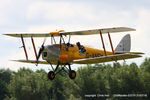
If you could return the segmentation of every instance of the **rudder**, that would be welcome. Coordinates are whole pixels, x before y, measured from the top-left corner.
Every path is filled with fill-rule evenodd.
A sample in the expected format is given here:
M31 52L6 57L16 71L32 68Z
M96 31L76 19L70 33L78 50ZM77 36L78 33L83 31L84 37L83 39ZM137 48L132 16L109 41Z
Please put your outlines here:
M117 46L115 50L117 52L115 53L120 52L129 52L131 48L131 39L130 34L128 34L124 36L121 40Z

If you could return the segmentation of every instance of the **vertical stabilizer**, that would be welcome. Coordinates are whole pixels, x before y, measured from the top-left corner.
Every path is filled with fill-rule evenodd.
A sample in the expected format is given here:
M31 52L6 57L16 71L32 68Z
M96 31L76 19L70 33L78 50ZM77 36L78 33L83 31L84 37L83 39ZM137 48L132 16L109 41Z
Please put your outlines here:
M117 52L115 53L120 52L130 52L131 44L131 39L130 34L128 34L124 36L117 46L115 50Z

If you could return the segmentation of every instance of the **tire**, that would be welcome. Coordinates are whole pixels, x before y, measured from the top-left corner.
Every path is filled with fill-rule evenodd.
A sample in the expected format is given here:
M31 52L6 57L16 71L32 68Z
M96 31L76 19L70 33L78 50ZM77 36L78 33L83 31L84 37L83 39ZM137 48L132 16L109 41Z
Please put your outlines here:
M69 73L69 77L72 79L75 79L76 75L76 72L73 70L72 69Z
M48 78L51 80L53 80L55 77L55 73L52 71L51 70L48 74Z

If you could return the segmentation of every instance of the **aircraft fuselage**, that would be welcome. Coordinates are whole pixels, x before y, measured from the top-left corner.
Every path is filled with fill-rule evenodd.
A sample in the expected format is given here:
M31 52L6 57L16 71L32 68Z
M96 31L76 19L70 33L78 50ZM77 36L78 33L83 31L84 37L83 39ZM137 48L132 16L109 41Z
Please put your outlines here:
M105 55L104 50L100 50L100 49L93 48L86 46L84 46L84 49L87 51L83 52L82 53L82 49L81 51L78 46L74 44L68 44L70 45L64 44L53 44L55 45L50 45L44 46L44 51L42 52L42 56L43 60L55 62L58 61L62 63L66 63L71 62L74 60L82 59L87 58L93 58L103 56ZM112 55L113 53L109 51L105 52L108 54L106 55ZM61 51L60 49L61 47Z

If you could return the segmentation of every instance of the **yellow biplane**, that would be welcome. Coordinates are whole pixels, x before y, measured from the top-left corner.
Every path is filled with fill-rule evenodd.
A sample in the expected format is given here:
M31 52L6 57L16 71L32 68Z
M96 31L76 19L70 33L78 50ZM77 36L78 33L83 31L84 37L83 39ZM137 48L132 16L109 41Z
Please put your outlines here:
M89 30L77 31L65 32L64 30L54 31L56 32L42 33L27 33L7 34L3 34L6 35L14 37L18 37L21 38L26 58L25 60L12 60L14 61L26 63L33 63L37 65L40 64L50 64L53 70L54 71L49 71L48 76L49 79L52 80L54 79L56 74L63 70L66 71L71 79L75 79L76 75L76 71L72 70L70 65L73 64L91 64L107 62L114 61L129 59L133 58L142 57L141 55L145 53L137 52L130 52L131 42L130 36L129 34L125 35L117 46L115 50L114 51L113 46L111 38L110 33L122 32L131 31L135 31L135 29L124 27L117 27L115 28L111 28L97 29ZM92 35L94 34L99 34L102 42L103 50L98 49L85 46L81 45L80 41L75 44L71 44L70 41L70 37L73 35ZM51 37L51 45L44 45L45 41L45 39L39 51L37 55L36 49L33 38L35 37ZM24 41L24 38L31 38L32 43L36 59L34 60L29 60ZM108 34L108 39L109 37L110 44L112 51L106 51L103 38L103 34ZM57 36L58 37L59 36L60 38L59 43L56 43L55 37ZM69 39L67 43L65 41L64 36L69 36ZM39 61L39 59L42 54L42 57L43 61ZM53 65L57 65L56 66L54 69ZM58 70L58 68L61 64L61 66ZM68 67L65 66L67 65Z

